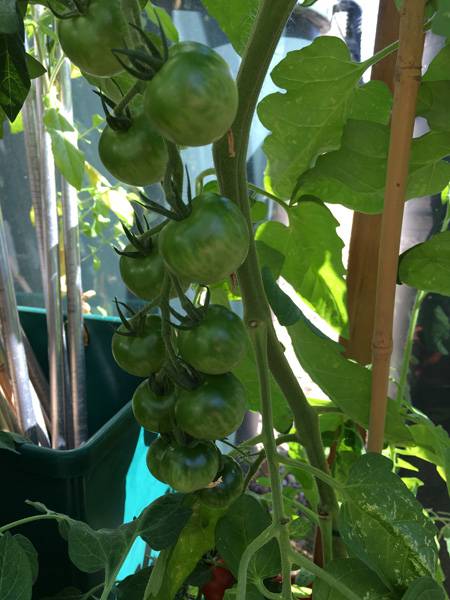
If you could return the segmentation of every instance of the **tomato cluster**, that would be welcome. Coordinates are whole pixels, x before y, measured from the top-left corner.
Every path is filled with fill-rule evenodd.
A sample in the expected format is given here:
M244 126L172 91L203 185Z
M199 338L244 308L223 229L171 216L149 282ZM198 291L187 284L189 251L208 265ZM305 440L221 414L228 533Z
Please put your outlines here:
M236 114L238 101L237 87L226 62L213 50L197 42L180 42L170 47L161 26L159 42L142 30L136 32L143 45L137 48L118 48L130 31L120 0L87 0L76 4L78 10L58 16L58 38L66 55L86 74L102 78L112 77L126 70L139 81L119 105L100 93L107 121L99 142L100 159L111 174L121 182L140 187L162 181L169 209L141 195L144 206L163 215L167 219L154 231L137 219L137 234L123 227L130 243L120 251L120 274L127 288L137 297L151 303L128 320L118 305L122 323L113 336L112 351L116 362L128 373L145 378L136 389L132 401L135 418L142 427L160 435L148 449L147 466L155 477L181 492L196 493L200 501L212 508L224 507L243 492L242 469L234 459L219 452L216 441L227 437L240 426L248 406L244 386L232 372L243 358L247 345L245 328L240 318L226 307L209 303L209 286L224 281L241 266L247 255L251 230L235 202L216 193L201 192L193 199L188 190L188 203L182 199L183 171L178 146L198 146L211 143L228 133ZM192 302L185 293L190 284L198 291L207 290L205 303ZM176 311L170 302L177 295L185 314ZM162 316L153 314L158 306Z

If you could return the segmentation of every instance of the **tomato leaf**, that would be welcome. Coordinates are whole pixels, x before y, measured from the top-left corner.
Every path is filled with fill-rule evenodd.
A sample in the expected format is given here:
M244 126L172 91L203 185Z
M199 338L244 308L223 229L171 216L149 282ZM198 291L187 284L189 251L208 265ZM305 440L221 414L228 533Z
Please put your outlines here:
M26 60L27 68L30 79L34 79L39 77L46 73L46 68L37 60L34 57L27 53L26 56Z
M336 37L325 36L317 38L311 45L298 51L289 52L286 58L277 65L271 74L274 83L287 92L272 94L263 99L259 105L258 113L263 125L271 131L264 143L264 151L269 161L266 173L266 184L280 196L289 199L299 176L314 164L318 156L324 152L339 148L343 129L347 114L361 77L366 65L352 62L348 48L344 42Z
M189 520L192 514L192 509L186 501L187 497L183 494L176 493L172 494L167 494L154 501L148 508L144 510L139 519L137 532L154 550L161 550L169 547L175 544L181 532Z
M261 0L228 0L224 2L221 0L202 0L203 4L209 13L217 22L227 36L237 53L242 55L249 37L260 6Z
M39 571L38 558L38 554L34 546L30 540L26 537L20 534L16 534L14 537L15 541L20 545L22 549L25 553L27 555L31 571L32 581L33 585L36 581L38 576Z
M31 600L32 596L32 588L33 576L29 558L27 553L22 546L21 542L17 541L16 537L7 532L0 537L0 598L15 600Z
M392 94L386 84L380 81L373 80L357 88L352 100L349 110L348 117L349 119L370 121L379 123L388 126L390 119L393 99Z
M21 28L21 20L17 5L16 0L2 0L2 2L0 5L0 34L14 34L20 32Z
M305 317L297 307L298 320L287 328L297 357L301 365L309 374L315 383L322 389L338 408L353 420L364 427L368 426L369 419L371 390L371 374L369 370L355 362L346 359L342 354L343 348L337 343L325 336ZM387 411L386 438L394 442L412 442L412 437L404 423L405 417L401 413L397 404L390 400ZM277 316L282 318L286 310L291 310L289 306L293 302L285 293L283 302L284 306L280 306L280 298L277 284L273 279L265 288L271 306ZM273 302L274 294L278 294L278 305Z
M444 295L450 296L450 230L436 234L428 240L411 248L401 255L399 266L399 278L401 282L421 290L438 293Z
M145 9L148 16L151 21L156 25L158 25L158 17L160 21L165 34L170 41L174 42L179 42L179 35L177 30L170 16L166 10L162 8L157 6L152 2L150 2Z
M320 157L314 167L302 175L299 179L295 197L298 201L304 196L314 195L324 201L341 204L353 210L369 213L380 213L383 207L390 132L389 127L374 122L349 120L344 129L341 148ZM430 132L414 140L412 145L407 193L407 199L439 193L447 184L450 177L450 165L443 160L450 152L450 144L447 133L439 132Z
M30 80L28 72L25 49L23 43L23 29L21 33L9 34L0 34L0 106L3 110L10 121L14 121L23 105L30 88Z
M329 573L337 580L343 583L355 593L365 600L395 600L397 599L379 578L370 568L357 558L333 560L326 565L325 570ZM314 584L314 600L347 600L344 596L322 580L318 578Z
M117 592L117 600L142 600L143 598L152 569L152 567L147 567L138 571L138 572L127 577L118 583L116 588Z
M289 210L289 227L275 222L268 222L261 225L256 232L257 245L262 243L278 252L283 258L281 269L273 274L281 275L312 308L337 331L345 335L347 327L347 322L345 270L342 260L343 243L335 230L339 224L330 211L324 204L314 201L304 201ZM260 264L270 268L272 264L266 264L267 254L261 253Z
M218 552L235 577L237 577L241 556L249 544L253 540L271 524L271 517L258 499L248 494L244 494L231 505L226 514L218 521L216 529L216 544ZM249 570L249 578L262 579L266 577L277 575L280 571L280 557L277 542L273 539L258 551L250 563Z
M447 600L447 596L440 585L430 577L423 577L418 579L411 584L404 596L402 596L402 600Z
M436 14L432 22L432 29L433 33L443 36L448 37L450 36L450 0L438 0L438 9Z
M377 573L384 583L392 589L403 590L418 577L436 575L438 555L438 548L435 538L437 531L432 521L424 515L423 508L398 476L392 472L392 462L379 454L365 454L351 468L349 478L343 490L344 501L340 513L340 531L345 543L352 554L358 557Z
M250 341L248 338L247 352L237 367L233 370L233 374L239 379L245 388L250 410L256 412L260 412L260 402L259 383L255 359L253 349ZM271 394L274 428L281 433L286 433L290 430L293 420L292 412L283 394L272 376L271 377Z

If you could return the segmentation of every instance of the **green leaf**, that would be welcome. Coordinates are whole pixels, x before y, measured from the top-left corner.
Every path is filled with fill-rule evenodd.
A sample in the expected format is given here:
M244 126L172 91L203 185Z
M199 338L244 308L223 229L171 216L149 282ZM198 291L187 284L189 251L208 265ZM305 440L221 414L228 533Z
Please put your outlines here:
M286 93L275 93L263 99L258 108L258 113L262 122L271 132L264 142L264 150L269 161L266 177L266 188L274 190L277 195L289 199L299 176L314 164L319 154L339 148L344 124L361 76L366 65L352 62L348 48L343 41L335 37L324 36L318 38L310 45L298 51L289 52L286 58L278 64L272 72L272 79L277 86L286 90Z
M30 441L27 438L15 433L3 431L0 431L0 451L4 450L19 454L17 447Z
M23 36L19 33L14 34L0 34L0 106L4 111L10 121L14 121L21 109L30 89L30 79L28 73L25 50L23 44Z
M302 175L298 182L296 198L301 200L302 196L313 195L328 202L341 204L353 210L368 213L380 213L383 208L390 130L385 126L375 122L349 120L345 126L341 149L324 155L318 159L315 167ZM450 151L450 141L447 133L439 132L431 132L414 140L412 145L408 185L406 195L407 199L439 193L447 184L450 177L450 165L443 160Z
M170 41L175 42L179 42L179 35L177 30L170 16L166 10L162 8L157 6L152 2L151 2L146 6L145 10L149 18L154 24L158 25L158 20L155 15L157 15L160 21L165 34Z
M408 250L400 257L399 272L399 278L401 282L421 290L438 293L444 295L450 296L450 231L447 231L436 234L428 240L413 247Z
M440 476L446 481L449 494L450 496L450 439L446 431L441 426L437 426L427 417L416 413L415 417L419 422L410 426L410 431L416 446L401 450L401 453L416 456L435 465Z
M109 574L113 574L115 570L124 560L135 538L134 533L135 527L134 523L125 524L116 529L106 529L94 530L85 523L67 518L68 532L69 557L76 567L85 573L94 573L106 569Z
M214 534L217 522L224 515L225 509L210 509L197 502L193 508L193 514L181 534L175 546L170 550L164 550L159 556L155 566L155 571L162 560L162 567L161 578L155 584L158 589L149 596L148 600L173 600L177 592L192 572L203 555L214 548L215 542Z
M75 189L79 190L82 188L85 166L85 158L83 152L78 149L70 140L65 132L50 128L48 129L52 143L52 150L56 166L70 185L72 185Z
M435 581L429 577L422 577L411 584L404 596L402 596L402 600L447 600L447 596L441 586Z
M388 587L402 591L412 582L422 576L434 576L437 570L438 548L435 538L437 531L432 521L426 517L420 504L397 475L393 473L391 461L379 454L366 454L357 461L351 469L349 478L343 490L344 501L340 513L340 532L349 551L373 569Z
M14 537L15 541L20 545L22 549L25 553L27 555L31 571L32 581L33 585L36 581L39 573L38 554L34 546L30 540L26 537L20 534L16 534Z
M447 100L450 94L450 81L446 81L423 81L419 91L417 110L417 114L427 119L429 127L433 130L438 131L450 131L450 114L448 110L448 105Z
M346 284L344 279L345 271L342 261L342 251L344 244L335 230L339 224L325 204L306 200L289 210L289 227L273 222L264 223L257 229L256 240L277 251L284 259L281 269L273 275L280 274L290 284L306 303L310 306L337 331L345 335L348 319L346 305ZM260 264L270 268L272 264L266 264L264 253L260 258Z
M74 132L75 130L73 126L69 122L59 111L54 108L50 108L45 111L44 118L44 123L47 129L51 130L55 130L61 132Z
M438 0L438 10L432 22L432 29L433 33L447 37L450 37L450 0Z
M246 600L265 600L264 597L258 590L255 586L251 584L247 584L246 596ZM225 591L224 600L236 600L237 594L237 588L233 587Z
M343 348L322 334L302 315L298 322L287 328L291 338L296 355L301 365L309 374L313 380L333 402L342 411L350 418L362 426L367 428L369 423L371 388L371 372L357 363L347 359L342 355ZM386 427L386 439L395 442L411 442L411 436L404 422L405 418L399 411L398 405L389 400Z
M26 60L27 68L30 79L34 79L39 77L46 73L46 69L39 61L29 54L26 54Z
M376 122L385 125L389 124L391 113L393 100L391 91L386 84L380 81L374 80L358 87L351 103L348 115L348 119Z
M290 300L289 296L278 286L274 277L271 271L267 266L263 266L262 271L262 276L264 287L272 309L276 316L281 326L287 326L295 324L301 317L301 313L298 307L293 302L289 302L286 300Z
M22 25L22 23L19 12L17 7L16 0L3 0L0 4L0 34L13 34L20 33Z
M140 570L136 573L127 577L117 584L117 595L116 600L142 600L143 598L152 569L152 567L147 567Z
M217 524L216 531L216 545L219 553L235 577L237 577L240 560L243 553L250 543L271 524L271 517L258 499L248 494L244 494L231 505L226 513ZM251 560L249 568L249 578L263 578L277 575L280 571L280 558L278 546L274 538L259 550Z
M242 55L248 40L260 6L261 0L228 0L224 3L223 0L202 0L203 4L209 13L217 22L227 36L237 53Z
M259 382L254 354L250 339L247 339L247 352L245 356L233 371L245 388L250 411L261 412ZM271 374L271 393L274 428L281 433L286 433L290 430L293 420L292 412L285 398Z
M159 550L170 547L175 544L181 532L189 520L192 514L192 509L189 505L188 501L188 497L183 494L176 493L172 494L167 494L154 501L140 516L137 525L137 534L141 536L149 545L152 549Z
M3 600L31 600L32 596L32 585L33 581L32 570L27 552L23 548L21 543L7 532L0 537L0 598Z
M370 569L363 562L356 558L351 558L347 559L340 559L334 560L327 564L325 570L332 575L337 580L344 584L356 594L365 600L393 600L396 598L374 572ZM314 600L347 600L342 594L320 579L316 579L314 585Z

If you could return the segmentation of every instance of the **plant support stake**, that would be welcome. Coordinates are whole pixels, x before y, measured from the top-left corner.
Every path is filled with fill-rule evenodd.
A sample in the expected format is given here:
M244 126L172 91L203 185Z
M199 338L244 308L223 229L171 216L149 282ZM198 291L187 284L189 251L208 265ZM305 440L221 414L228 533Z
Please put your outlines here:
M23 344L14 288L13 279L8 260L8 251L2 213L0 208L0 320L8 366L15 402L19 415L19 419L22 430L33 442L37 443L39 438L37 420L33 402L25 352Z
M421 76L421 67L424 42L424 22L425 0L405 0L401 9L400 24L400 42L396 68L396 81L395 86L383 213L382 217L373 341L372 346L372 391L368 443L368 451L380 453L383 447L390 363L392 344L393 318L401 232L411 146L416 110L417 97Z
M87 421L87 413L85 391L85 357L83 335L81 263L78 213L78 199L76 190L62 177L62 211L64 230L64 249L66 272L67 306L67 323L70 375L71 414L73 421L73 446L78 447L88 439ZM70 64L66 58L60 72L60 80L64 115L69 123L73 123L73 112L71 86Z
M67 442L66 428L68 424L66 417L66 386L64 343L64 335L61 305L60 286L59 241L58 220L56 198L55 167L52 153L50 136L41 121L40 140L41 170L43 229L45 248L45 259L47 280L44 291L46 298L50 390L51 402L52 440L53 448L64 448ZM36 83L37 99L38 103L42 103L42 92L41 83L38 79Z

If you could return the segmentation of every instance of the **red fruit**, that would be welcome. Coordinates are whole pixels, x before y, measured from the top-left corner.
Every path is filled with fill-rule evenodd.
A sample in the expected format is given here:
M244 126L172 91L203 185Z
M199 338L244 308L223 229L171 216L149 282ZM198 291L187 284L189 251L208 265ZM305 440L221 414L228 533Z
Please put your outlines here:
M225 590L231 588L234 584L235 580L232 574L228 569L220 567L214 567L212 570L212 579L202 588L202 592L206 600L223 600Z

